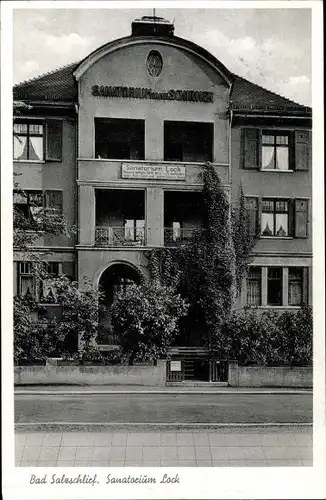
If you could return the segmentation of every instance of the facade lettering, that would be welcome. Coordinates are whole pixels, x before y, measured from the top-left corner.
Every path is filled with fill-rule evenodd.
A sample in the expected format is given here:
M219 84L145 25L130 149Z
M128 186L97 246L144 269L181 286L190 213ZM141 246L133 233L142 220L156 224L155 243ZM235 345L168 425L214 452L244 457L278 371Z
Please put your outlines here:
M93 85L91 90L91 94L96 97L115 97L143 99L166 100L173 100L189 102L213 103L213 92L188 90L175 90L171 89L165 92L156 92L149 88L141 88L113 86Z

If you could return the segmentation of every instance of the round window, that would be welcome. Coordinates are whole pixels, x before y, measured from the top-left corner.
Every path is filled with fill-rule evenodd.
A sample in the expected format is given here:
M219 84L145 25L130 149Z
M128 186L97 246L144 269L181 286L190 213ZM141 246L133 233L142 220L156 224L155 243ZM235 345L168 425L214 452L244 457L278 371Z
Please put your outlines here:
M158 51L154 50L152 50L149 54L147 58L146 67L147 65L147 71L150 76L154 77L158 77L160 74L162 70L163 64L162 56L161 55Z

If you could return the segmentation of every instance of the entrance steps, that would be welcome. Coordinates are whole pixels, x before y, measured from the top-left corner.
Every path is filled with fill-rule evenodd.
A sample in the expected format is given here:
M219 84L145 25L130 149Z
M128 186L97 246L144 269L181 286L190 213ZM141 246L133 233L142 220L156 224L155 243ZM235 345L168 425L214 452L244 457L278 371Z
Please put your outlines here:
M166 382L165 386L170 387L178 387L183 388L194 387L209 388L226 387L228 386L228 382L213 382L197 381L193 381L185 380L187 381L175 382Z

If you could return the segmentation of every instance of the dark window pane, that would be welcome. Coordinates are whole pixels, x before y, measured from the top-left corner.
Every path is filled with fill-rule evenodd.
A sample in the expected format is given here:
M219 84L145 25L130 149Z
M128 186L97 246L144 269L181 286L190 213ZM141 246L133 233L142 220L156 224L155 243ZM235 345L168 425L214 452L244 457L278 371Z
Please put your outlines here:
M144 120L123 119L109 119L95 118L95 154L96 158L125 159L144 159L145 155L145 124Z
M213 157L213 124L209 123L181 122L173 121L164 121L164 160L168 161L199 162L212 161Z
M282 268L278 268L270 267L268 270L267 296L267 301L268 305L272 305L276 306L278 305L282 305Z

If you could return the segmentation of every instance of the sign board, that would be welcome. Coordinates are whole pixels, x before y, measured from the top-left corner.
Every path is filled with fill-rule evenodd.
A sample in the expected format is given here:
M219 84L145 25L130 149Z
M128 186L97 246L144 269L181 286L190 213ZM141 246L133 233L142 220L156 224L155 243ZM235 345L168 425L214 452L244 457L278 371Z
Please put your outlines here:
M171 361L170 364L170 371L173 372L180 372L181 370L181 361Z
M185 166L171 165L166 165L134 164L122 163L122 179L146 179L181 180L185 180L186 178Z
M174 90L174 89L158 92L150 88L130 87L99 85L93 85L91 89L91 94L96 97L112 97L125 98L144 99L176 101L208 103L212 103L214 96L213 92L200 90L190 90L180 89Z

